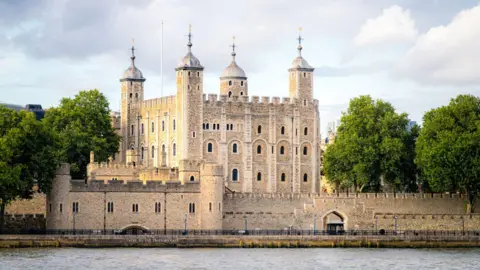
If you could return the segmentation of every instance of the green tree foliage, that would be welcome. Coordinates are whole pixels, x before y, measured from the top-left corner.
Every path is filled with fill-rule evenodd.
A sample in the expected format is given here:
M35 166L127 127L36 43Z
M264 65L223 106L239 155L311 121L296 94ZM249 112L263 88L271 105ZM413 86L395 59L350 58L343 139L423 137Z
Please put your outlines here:
M407 163L413 167L413 146L416 139L415 133L406 130L408 119L406 114L397 114L390 103L380 100L375 101L369 96L361 96L351 100L347 112L343 114L335 143L326 150L325 157L325 171L328 179L337 185L348 187L354 187L355 191L369 190L379 192L384 184L399 190L405 190L409 182L415 182L415 169L410 167L410 171L405 171L403 166Z
M63 161L72 164L71 171L73 178L86 178L86 167L89 162L89 157L90 151L94 151L96 159L100 161L106 161L109 156L113 156L118 151L120 139L111 124L111 119L109 113L109 104L105 96L96 90L81 91L73 98L63 98L60 103L59 107L51 109L47 111L44 119L46 126L58 134L60 148Z
M449 105L433 109L424 115L424 123L417 142L417 156L416 161L427 179L431 188L435 191L455 191L460 190L466 193L469 202L467 212L473 212L473 207L480 191L480 99L470 95L459 95L449 103Z
M3 230L5 206L9 203L18 198L30 198L33 193L32 189L36 182L40 192L48 192L51 187L51 182L54 177L59 158L53 133L44 126L42 122L37 121L33 113L24 111L17 112L0 105L0 108L0 203L0 230Z

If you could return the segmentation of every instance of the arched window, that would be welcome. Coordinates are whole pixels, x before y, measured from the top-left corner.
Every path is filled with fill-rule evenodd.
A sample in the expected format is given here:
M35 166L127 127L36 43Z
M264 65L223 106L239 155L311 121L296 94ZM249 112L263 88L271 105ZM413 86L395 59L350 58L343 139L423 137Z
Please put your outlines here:
M238 152L238 148L236 143L234 143L232 147L232 149L233 153L237 153Z
M230 124L230 130L233 130L233 124Z
M207 148L207 150L209 153L213 152L213 144L212 143L208 143Z
M232 81L230 80L228 84L229 84L230 87L232 85Z
M283 125L281 128L281 135L284 135L285 133L285 128Z
M173 147L173 156L176 156L176 145L174 142Z
M260 124L257 128L257 133L260 134L261 134L262 128Z
M142 145L141 150L141 158L143 161L144 157L144 148Z
M230 90L228 93L228 97L231 97L232 93Z
M304 145L303 151L303 155L307 155L308 153L308 148L305 146Z
M189 70L188 75L189 76L191 76L191 72Z
M220 130L220 124L217 124L217 130Z
M240 92L240 95L243 96L243 92Z
M285 151L285 150L284 146L281 146L280 149L280 155L284 155Z
M165 149L165 145L162 145L162 154L166 152Z
M285 182L286 178L286 177L285 173L282 173L281 176L281 181L284 182Z
M155 148L156 147L152 146L152 154L151 152L152 158L154 158L155 154Z
M131 134L133 137L134 133L134 125L131 125Z
M144 125L142 122L141 127L141 134L144 134Z
M204 122L202 126L205 131L206 128L206 124Z
M257 154L261 154L262 149L261 151L261 145L258 145L257 148Z
M305 173L303 177L303 181L306 182L308 181L308 175Z
M306 126L304 129L304 135L308 135L308 129Z
M259 173L258 171L257 176L257 181L261 181L262 176L260 171Z
M195 181L195 177L192 175L191 177L190 175L190 180L191 182Z
M194 131L192 135L193 135L193 139L194 138L196 137L196 133Z
M242 80L241 82L241 86L244 86L244 82Z
M229 130L229 124L226 124L226 130Z
M232 181L238 181L238 171L237 169L233 169L232 172Z
M155 130L155 125L153 121L151 124L151 132L153 133Z
M305 79L306 77L306 73L303 73L304 77Z
M206 128L208 131L209 127L209 123L206 124Z

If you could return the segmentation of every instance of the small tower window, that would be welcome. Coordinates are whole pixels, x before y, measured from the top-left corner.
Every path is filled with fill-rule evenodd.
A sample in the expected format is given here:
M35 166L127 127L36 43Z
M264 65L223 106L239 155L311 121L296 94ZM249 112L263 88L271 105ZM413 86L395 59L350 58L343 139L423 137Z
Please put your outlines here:
M308 129L306 126L304 129L304 134L305 136L308 135Z
M165 124L164 126L164 121L162 121L162 131L164 131L164 128Z
M203 128L204 131L206 128L206 124L204 122L202 126Z
M242 80L241 82L241 86L244 86L244 82Z
M208 143L207 148L207 150L209 153L213 152L213 144L212 143Z
M141 127L141 134L144 134L144 125L142 122Z
M206 124L206 128L208 131L209 127L209 123Z
M176 130L176 121L177 120L173 119L173 130Z
M212 126L214 131L215 129L216 131L216 124L214 124Z
M236 148L238 148L236 143L234 143L232 148L234 149L232 149L233 153L237 153L238 151L238 149Z
M220 124L217 124L217 130L220 130Z
M144 147L141 147L141 158L143 161L144 157Z
M260 134L261 134L262 128L260 124L257 128L257 133Z
M281 145L280 150L280 155L284 155L285 150L283 145L282 147Z
M233 130L233 124L230 124L230 130Z
M303 73L304 77L305 79L306 77L306 73Z
M189 70L188 75L189 76L191 76L191 72Z
M176 156L176 145L174 142L173 147L173 156Z
M134 133L134 125L131 125L131 134L133 137Z
M262 148L261 150L261 145L258 145L257 148L257 154L261 154Z
M285 182L286 178L286 177L285 173L282 173L281 176L281 181L284 182Z
M232 85L232 81L230 80L228 84L229 84L230 87Z
M155 130L155 125L153 121L151 124L151 132L153 133Z
M138 93L135 93L135 98L138 98Z
M199 72L197 72L197 76L200 76Z
M165 145L162 145L162 154L166 152L165 149Z
M191 182L195 181L195 177L192 175L191 177L190 175L190 180Z
M308 180L308 175L305 173L303 177L303 182L307 182Z
M160 213L161 211L161 203L160 202L156 202L155 205L155 213Z
M307 104L306 100L303 101L305 107Z
M188 90L190 90L190 85L187 86Z
M303 149L303 155L307 155L308 153L308 148L305 146Z
M232 172L232 181L238 181L238 171L237 169L233 169Z
M130 92L129 97L132 98L133 96L132 92L131 94Z
M226 124L226 130L229 130L229 124Z
M243 92L240 92L240 95L243 96Z
M281 135L284 135L285 133L285 128L283 125L281 128Z
M257 181L261 181L262 176L261 172L258 172L257 175Z
M210 201L209 206L209 212L212 212L212 204Z
M200 90L200 85L197 85L197 90Z
M232 93L230 90L228 93L228 97L231 97Z
M192 135L193 137L194 139L196 137L196 133L194 131Z
M152 152L151 155L153 159L155 155L155 148L156 147L152 146Z

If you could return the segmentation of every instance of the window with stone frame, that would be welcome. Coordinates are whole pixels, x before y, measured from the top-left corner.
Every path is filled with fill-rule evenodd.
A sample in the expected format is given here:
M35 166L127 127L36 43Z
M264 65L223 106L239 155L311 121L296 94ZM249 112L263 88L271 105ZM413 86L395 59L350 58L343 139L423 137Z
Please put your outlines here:
M287 174L283 173L281 175L281 181L284 182L286 181L286 175Z
M212 143L208 143L207 148L207 152L212 153L213 151L213 144Z
M232 181L236 181L234 182L238 181L239 176L238 175L238 169L234 168L232 171Z
M232 152L234 153L238 153L238 146L235 142L232 146Z
M257 181L261 181L262 177L262 176L261 172L258 172L257 175Z

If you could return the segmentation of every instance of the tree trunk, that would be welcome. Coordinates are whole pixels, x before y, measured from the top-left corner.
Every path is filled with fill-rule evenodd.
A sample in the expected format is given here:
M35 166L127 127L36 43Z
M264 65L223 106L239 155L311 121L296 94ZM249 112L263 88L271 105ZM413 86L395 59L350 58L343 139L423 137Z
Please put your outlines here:
M475 212L474 209L478 194L477 192L473 192L468 190L466 190L467 198L468 202L466 212L468 214L474 213Z
M4 230L4 225L5 221L4 217L5 211L6 206L4 202L2 201L0 204L0 234L3 234Z

